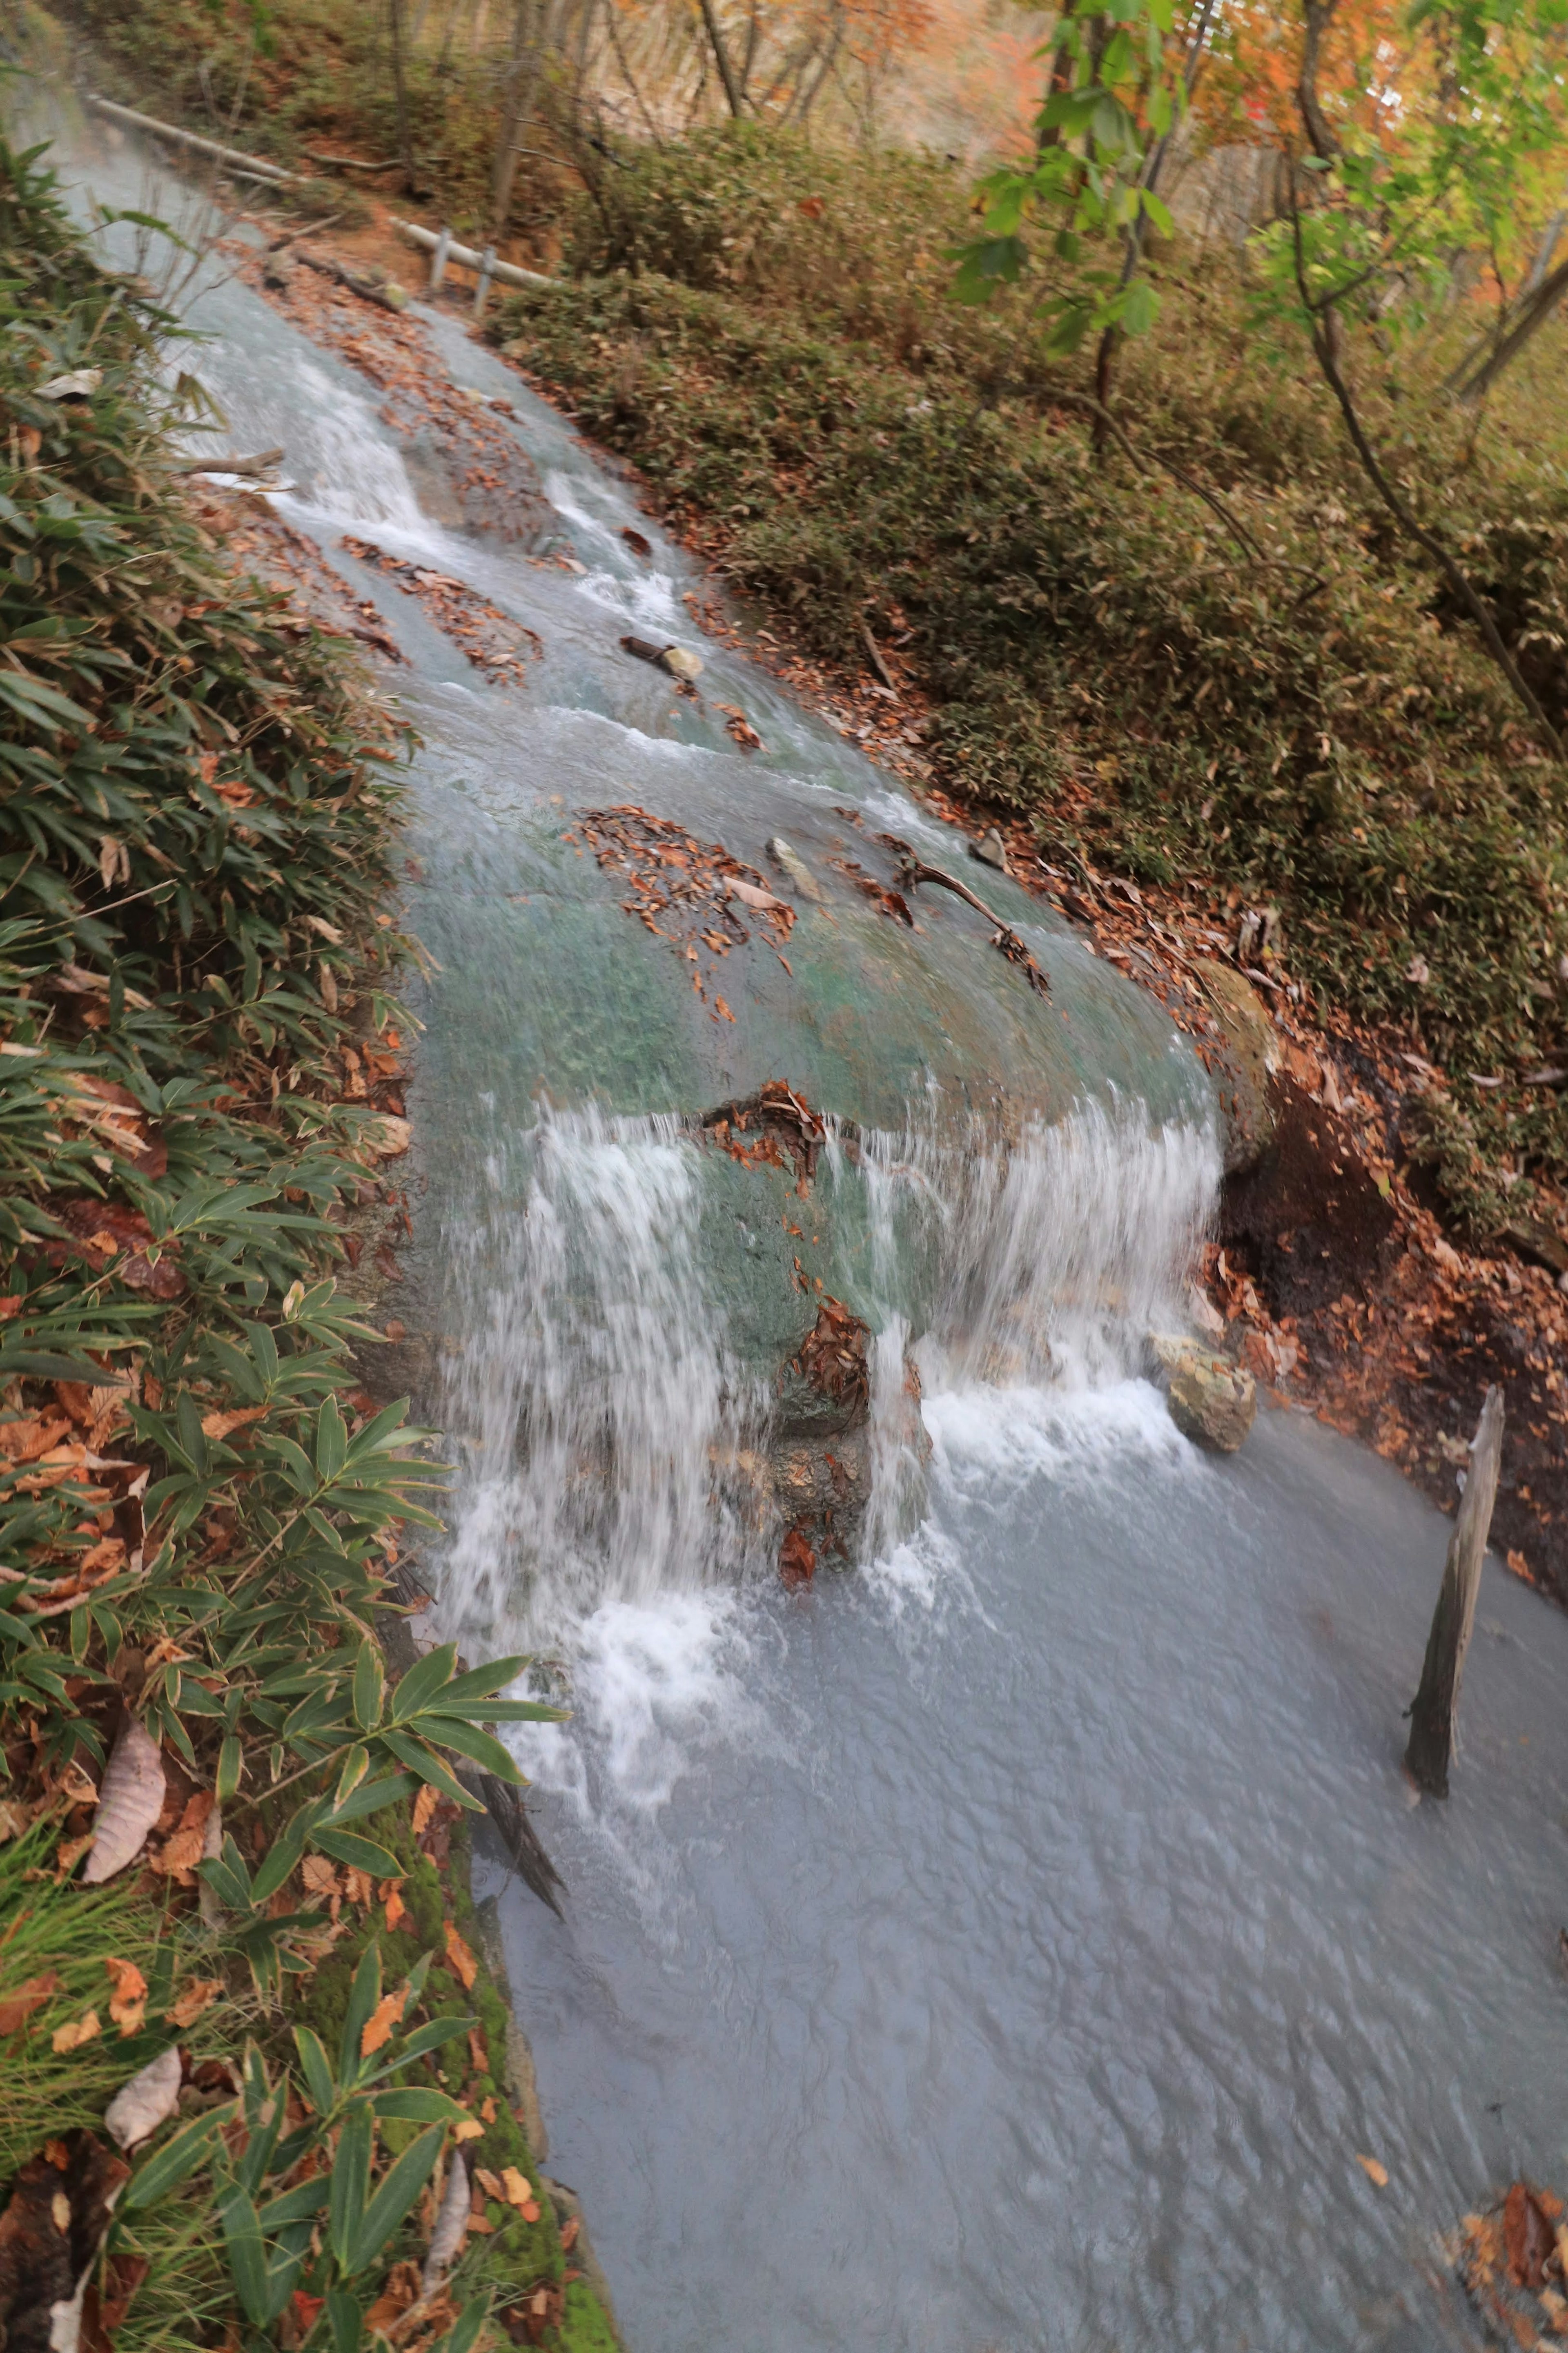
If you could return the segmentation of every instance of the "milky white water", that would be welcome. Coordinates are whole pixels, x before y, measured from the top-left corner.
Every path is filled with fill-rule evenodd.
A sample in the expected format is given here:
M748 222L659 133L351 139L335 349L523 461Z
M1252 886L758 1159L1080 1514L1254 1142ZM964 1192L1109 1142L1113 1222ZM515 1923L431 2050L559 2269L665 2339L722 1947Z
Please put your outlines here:
M440 1395L458 1469L440 1607L471 1654L524 1641L550 1655L574 1716L520 1740L539 1823L571 1891L560 1923L494 1867L515 1988L539 2063L555 2172L580 2190L635 2353L1401 2348L1471 2341L1425 2272L1432 2236L1512 2172L1563 2172L1568 2009L1553 1954L1564 1892L1568 1624L1489 1570L1451 1804L1411 1810L1396 1765L1447 1527L1382 1466L1297 1418L1266 1411L1239 1459L1200 1459L1141 1376L1142 1330L1174 1317L1216 1175L1205 1087L1185 1050L1057 926L1028 934L1050 970L1062 1115L998 1125L963 1093L966 1054L1009 1051L1015 1000L956 927L941 938L967 1008L930 1030L928 1085L891 1077L885 1032L824 963L816 1027L760 1000L795 1075L861 1089L858 1150L826 1152L810 1200L827 1276L873 1324L871 1560L785 1594L727 1469L766 1437L772 1391L758 1373L779 1217L673 1118L694 1066L624 915L570 898L558 812L632 798L717 839L826 840L844 804L952 859L953 840L761 676L711 647L710 686L744 706L770 749L752 765L615 647L625 628L693 638L678 551L639 567L618 536L636 510L563 425L447 320L433 329L458 380L510 394L578 575L427 522L373 390L236 288L197 305L235 451L285 444L289 513L379 605L414 664L408 699L420 729L415 923L441 960L412 1105L421 1140L413 1288L439 1333ZM472 583L541 633L545 657L523 693L489 689L410 603L335 546L345 526ZM921 1367L929 1468L900 1407L906 1345Z

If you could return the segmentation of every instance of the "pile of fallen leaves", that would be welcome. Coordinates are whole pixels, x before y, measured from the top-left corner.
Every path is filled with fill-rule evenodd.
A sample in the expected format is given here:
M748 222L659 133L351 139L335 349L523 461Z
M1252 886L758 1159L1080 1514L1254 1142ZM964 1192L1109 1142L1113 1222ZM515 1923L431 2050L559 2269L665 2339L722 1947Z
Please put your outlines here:
M315 269L297 269L279 277L266 254L236 242L226 255L238 275L318 343L334 351L383 393L382 420L409 447L416 473L440 467L439 492L467 528L543 547L554 530L553 513L543 498L535 468L516 434L509 429L510 401L456 385L419 322L379 308Z
M1491 2209L1466 2216L1449 2248L1449 2259L1469 2298L1500 2341L1530 2348L1560 2345L1568 2333L1568 2223L1561 2197L1517 2179Z
M763 925L786 974L792 970L782 950L795 922L795 909L769 889L763 876L717 844L703 844L679 825L629 804L579 812L563 839L590 848L601 868L627 877L631 894L620 902L625 912L637 917L651 934L670 943L672 953L691 966L692 989L705 1004L721 962L735 949L746 946ZM716 988L710 1018L733 1022L734 1015Z
M536 633L511 617L460 581L392 555L371 543L345 534L342 543L350 554L392 579L403 593L416 597L439 630L462 650L471 664L491 681L502 685L521 684L524 679L529 660L543 651Z
M791 1366L816 1391L845 1408L851 1419L862 1418L868 1404L869 1380L866 1349L870 1332L868 1324L834 1297L826 1294L819 1303L816 1324L802 1345Z

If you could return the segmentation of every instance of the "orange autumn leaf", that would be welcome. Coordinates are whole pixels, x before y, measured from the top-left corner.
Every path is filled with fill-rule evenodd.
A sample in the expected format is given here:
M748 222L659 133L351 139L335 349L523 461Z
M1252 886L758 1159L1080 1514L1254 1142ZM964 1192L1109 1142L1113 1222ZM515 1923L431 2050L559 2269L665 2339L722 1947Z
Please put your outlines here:
M390 2040L395 2029L401 2020L405 1998L405 1990L387 1994L382 1998L362 2032L360 2042L361 2057L368 2056L384 2047Z
M168 2023L181 2029L190 2026L222 1990L221 1980L193 1979L164 2014Z
M81 2020L66 2024L56 2031L51 2039L51 2049L58 2054L72 2052L97 2037L101 2031L97 2012L89 2010Z
M1387 2186L1389 2178L1386 2168L1375 2158L1357 2153L1356 2160L1373 2185L1380 2189Z
M412 1820L413 1835L416 1842L422 1838L429 1824L438 1800L438 1793L431 1784L426 1783L421 1788L415 1800Z
M478 1962L451 1921L445 1924L445 1938L447 1959L467 1991L471 1989L478 1976Z
M400 1922L406 1915L406 1908L403 1902L398 1883L392 1883L384 1895L384 1918L386 1929L390 1932L395 1929Z
M110 2004L110 2017L119 2027L122 2037L137 2031L143 2022L147 1992L146 1979L134 1963L114 1957L105 1957L104 1965L114 1984Z

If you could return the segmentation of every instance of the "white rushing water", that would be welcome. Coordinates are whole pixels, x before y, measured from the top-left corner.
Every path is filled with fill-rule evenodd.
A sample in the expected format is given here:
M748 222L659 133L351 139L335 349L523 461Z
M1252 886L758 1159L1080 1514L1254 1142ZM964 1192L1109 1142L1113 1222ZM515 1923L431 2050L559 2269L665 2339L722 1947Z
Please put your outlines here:
M1568 2157L1559 2089L1568 2027L1553 1951L1562 1908L1568 1628L1527 1591L1489 1576L1465 1693L1467 1750L1448 1808L1407 1808L1396 1760L1447 1529L1382 1466L1294 1417L1267 1413L1237 1461L1200 1459L1141 1374L1142 1332L1180 1316L1190 1254L1215 1187L1215 1143L1148 1027L1119 1029L1110 987L1059 934L1037 934L1082 1077L1070 1117L1003 1122L938 1083L826 1148L798 1227L831 1208L868 1324L875 1492L863 1566L786 1594L752 1536L731 1471L766 1433L742 1270L767 1239L674 1116L623 1108L674 1055L613 909L592 963L561 946L559 872L537 850L539 812L661 797L704 833L821 827L846 802L910 839L948 839L770 682L710 646L715 691L742 702L771 749L754 766L615 652L637 620L689 638L689 567L556 419L448 320L433 326L457 380L513 398L577 575L427 522L374 392L232 286L197 308L236 449L286 445L291 522L316 533L405 644L420 727L417 924L441 955L414 1107L422 1141L416 1269L439 1324L458 1483L440 1605L468 1644L548 1651L571 1697L572 1722L519 1735L537 1818L570 1887L562 1924L491 1867L562 2176L582 2191L634 2353L1317 2352L1471 2343L1466 2320L1426 2279L1432 2237L1514 2171L1550 2179ZM479 586L545 640L526 693L488 689L405 599L336 548L345 524ZM921 1365L928 1465L906 1414L906 1351ZM619 536L632 520L657 543L640 568Z

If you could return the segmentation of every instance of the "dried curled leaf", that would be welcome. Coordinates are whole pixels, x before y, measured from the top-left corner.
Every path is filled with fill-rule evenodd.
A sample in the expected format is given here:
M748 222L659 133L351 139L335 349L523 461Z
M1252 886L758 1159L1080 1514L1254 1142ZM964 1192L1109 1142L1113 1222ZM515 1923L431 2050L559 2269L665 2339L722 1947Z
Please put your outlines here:
M172 2045L130 2079L110 2103L104 2116L105 2127L121 2149L129 2150L149 2137L177 2107L182 2078L182 2064L178 2045Z
M119 2026L122 2037L138 2031L143 2022L148 1988L143 1974L134 1963L114 1957L105 1957L104 1965L111 1978L113 1988L110 2006L110 2020Z
M192 1979L164 2014L166 2023L179 2029L188 2028L223 1989L220 1979Z
M55 2053L61 2054L75 2051L99 2036L101 2030L96 2010L89 2010L80 2020L69 2022L56 2030L51 2039L51 2047Z
M106 1767L83 1878L86 1883L98 1884L117 1873L136 1857L159 1819L165 1798L164 1777L160 1747L135 1715L128 1715Z

